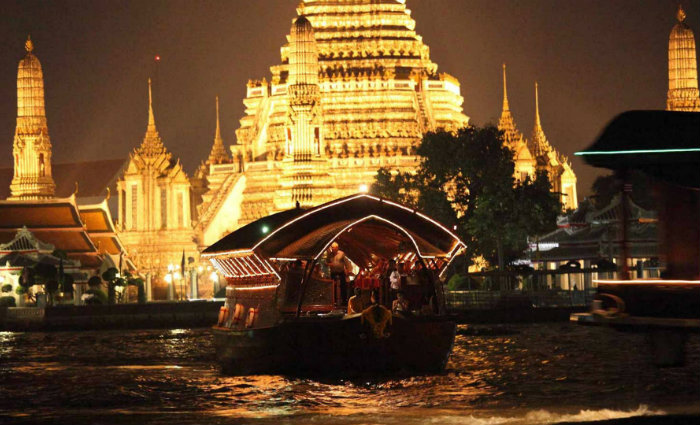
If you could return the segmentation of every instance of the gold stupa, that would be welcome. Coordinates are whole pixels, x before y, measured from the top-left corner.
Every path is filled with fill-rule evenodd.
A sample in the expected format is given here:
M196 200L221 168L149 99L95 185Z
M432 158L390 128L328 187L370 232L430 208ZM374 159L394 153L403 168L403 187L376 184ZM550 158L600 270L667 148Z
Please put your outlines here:
M343 0L304 0L300 4L287 41L281 48L281 63L270 68L271 76L248 82L244 116L236 133L236 143L232 148L232 164L206 164L198 176L206 180L197 228L199 244L203 246L214 242L227 232L263 216L298 205L310 206L353 193L371 184L379 167L413 171L417 163L415 148L425 132L442 128L450 131L465 126L470 119L463 113L459 82L453 76L438 72L438 66L430 60L429 48L415 31L415 23L404 1Z

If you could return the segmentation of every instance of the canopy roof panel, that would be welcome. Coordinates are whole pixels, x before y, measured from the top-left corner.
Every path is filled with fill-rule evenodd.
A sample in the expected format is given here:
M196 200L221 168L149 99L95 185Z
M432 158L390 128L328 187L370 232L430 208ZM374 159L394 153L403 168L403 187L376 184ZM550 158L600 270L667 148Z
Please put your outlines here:
M291 210L258 220L230 234L204 251L204 256L228 255L235 251L254 251L266 258L318 258L335 239L339 242L350 258L359 263L367 262L372 254L389 257L398 252L401 243L410 242L422 257L449 257L463 243L443 225L421 213L390 201L364 194L339 199L308 210Z
M700 174L697 170L700 165L700 113L692 112L658 111L628 111L619 115L610 122L595 142L587 149L575 154L583 157L588 164L599 167L617 170L624 169L637 169L660 179L685 186L700 187Z

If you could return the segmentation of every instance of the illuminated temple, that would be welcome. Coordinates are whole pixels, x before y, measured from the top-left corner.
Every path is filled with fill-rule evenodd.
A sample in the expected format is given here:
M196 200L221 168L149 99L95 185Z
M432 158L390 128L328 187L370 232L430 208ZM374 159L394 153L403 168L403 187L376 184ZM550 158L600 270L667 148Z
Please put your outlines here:
M237 142L232 148L233 163L216 163L211 161L198 171L198 177L206 179L207 192L203 194L197 231L200 246L208 246L229 231L263 216L299 205L310 206L353 193L372 183L379 167L408 170L416 166L415 148L426 131L442 128L449 130L460 128L468 123L469 118L463 113L459 82L453 76L438 72L438 66L430 60L429 48L415 31L415 23L404 1L357 1L353 2L306 0L300 4L286 44L281 47L281 63L270 68L271 76L248 82L244 116L236 133Z
M506 68L504 63L503 68L503 108L497 127L504 132L505 141L514 153L515 169L515 177L519 180L523 180L528 177L533 177L537 171L546 171L551 181L553 191L560 193L560 201L565 209L576 209L578 204L576 183L577 179L569 160L558 152L549 142L544 132L540 117L538 84L535 82L535 118L531 137L528 139L518 130L511 112L507 95Z
M668 58L669 86L667 98L667 110L676 111L683 111L700 112L700 97L698 87L698 81L695 38L692 29L685 23L686 15L684 9L679 5L677 16L678 21L671 31L669 38Z

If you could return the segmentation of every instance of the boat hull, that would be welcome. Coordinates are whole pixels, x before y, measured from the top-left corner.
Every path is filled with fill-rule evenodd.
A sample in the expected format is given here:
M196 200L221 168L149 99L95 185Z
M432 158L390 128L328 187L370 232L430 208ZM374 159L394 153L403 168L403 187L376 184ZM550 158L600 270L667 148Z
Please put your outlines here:
M277 326L260 329L234 330L223 328L214 328L214 339L218 361L224 373L237 375L277 373L295 375L331 375L347 377L365 375L438 373L444 370L454 342L456 323L440 318L417 318L411 319L395 318L387 328L385 337L375 339L366 323L362 323L360 316L350 319L297 319L282 323Z

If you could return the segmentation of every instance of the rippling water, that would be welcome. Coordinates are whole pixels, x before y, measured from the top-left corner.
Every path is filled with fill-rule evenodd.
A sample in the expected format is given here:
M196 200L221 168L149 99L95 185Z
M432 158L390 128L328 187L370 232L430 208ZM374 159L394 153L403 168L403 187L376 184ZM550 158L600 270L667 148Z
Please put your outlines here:
M215 365L211 336L208 330L168 330L36 333L0 333L0 422L109 423L295 423L498 424L522 424L600 419L669 412L700 413L700 339L696 334L689 339L687 367L660 369L650 364L643 335L620 333L606 329L566 324L554 324L469 328L461 325L447 371L441 375L377 381L322 381L275 376L223 377Z

